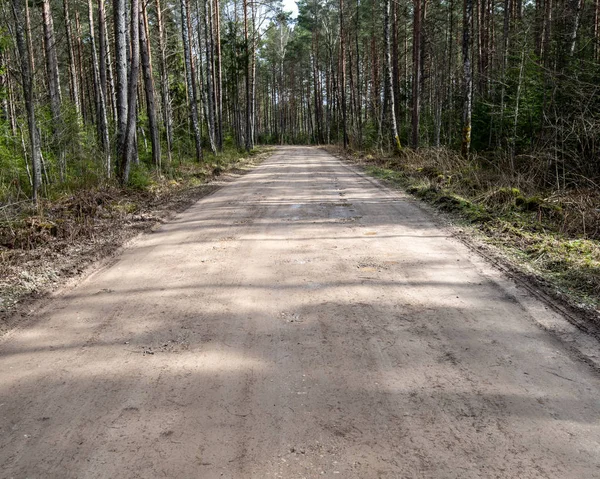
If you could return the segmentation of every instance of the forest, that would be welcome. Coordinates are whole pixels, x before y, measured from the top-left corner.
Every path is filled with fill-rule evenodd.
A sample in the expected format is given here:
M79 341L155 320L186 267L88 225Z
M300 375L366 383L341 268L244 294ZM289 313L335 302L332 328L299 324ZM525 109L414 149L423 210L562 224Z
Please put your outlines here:
M165 0L87 0L3 0L1 10L0 90L1 104L0 170L3 202L18 193L34 197L45 187L85 177L113 177L127 185L133 164L167 168L174 159L202 159L205 151L216 155L225 148L252 149L255 144L339 144L355 150L393 150L446 147L466 155L480 153L516 175L525 163L534 163L547 184L559 189L575 185L593 187L600 172L598 160L600 23L600 2L577 0L426 0L404 1L381 0L333 1L301 0L296 20L277 1Z
M6 220L2 225L2 246L10 249L27 243L17 241L10 215L38 202L108 186L127 189L180 180L183 170L210 165L210 171L255 150L256 145L329 145L339 154L368 166L371 174L393 181L443 208L457 211L487 228L509 234L511 241L533 258L544 258L550 271L562 270L565 261L576 261L576 280L587 294L600 288L600 260L597 241L600 236L600 0L299 0L297 16L275 0L1 0L0 7L0 200ZM572 260L547 255L556 251Z

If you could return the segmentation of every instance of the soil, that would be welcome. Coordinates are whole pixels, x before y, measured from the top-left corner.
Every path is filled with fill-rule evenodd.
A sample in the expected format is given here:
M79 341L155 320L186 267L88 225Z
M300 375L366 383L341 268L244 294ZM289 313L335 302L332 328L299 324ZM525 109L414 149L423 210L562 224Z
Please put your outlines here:
M454 237L412 198L388 189L319 149L285 146L251 172L207 196L166 223L130 243L111 262L57 296L5 335L0 344L0 459L2 477L60 478L241 477L445 478L600 478L600 380L596 368L598 345L528 291L511 280ZM569 341L552 329L559 324Z

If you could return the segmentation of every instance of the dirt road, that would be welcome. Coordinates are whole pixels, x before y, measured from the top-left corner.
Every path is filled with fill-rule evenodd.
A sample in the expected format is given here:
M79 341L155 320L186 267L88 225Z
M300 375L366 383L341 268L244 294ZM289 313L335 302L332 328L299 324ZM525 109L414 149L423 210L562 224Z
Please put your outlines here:
M37 312L35 320L11 333L0 343L0 476L4 478L401 478L600 478L600 380L590 367L576 359L567 347L539 326L538 319L553 313L522 293L438 226L410 199L382 188L317 148L282 148L261 166L203 200L156 231L137 240L114 261Z

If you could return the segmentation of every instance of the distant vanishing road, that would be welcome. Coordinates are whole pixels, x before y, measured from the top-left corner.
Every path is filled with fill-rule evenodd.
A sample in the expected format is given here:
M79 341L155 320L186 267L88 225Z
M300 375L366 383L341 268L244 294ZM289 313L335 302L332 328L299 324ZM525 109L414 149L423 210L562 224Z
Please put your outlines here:
M167 224L133 242L111 265L99 270L46 305L32 320L0 341L0 477L5 478L353 478L538 478L577 479L600 478L600 377L560 341L537 324L540 316L553 314L456 240L408 197L380 186L317 148L284 147L257 168L205 198Z

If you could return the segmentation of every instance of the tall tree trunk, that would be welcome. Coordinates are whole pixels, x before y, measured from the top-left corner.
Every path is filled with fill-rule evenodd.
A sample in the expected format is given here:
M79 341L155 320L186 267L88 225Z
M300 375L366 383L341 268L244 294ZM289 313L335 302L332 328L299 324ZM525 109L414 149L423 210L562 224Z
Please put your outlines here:
M396 109L393 82L393 73L391 53L390 26L390 0L384 0L384 38L385 44L386 68L386 74L385 83L388 90L389 107L391 120L391 135L396 153L402 149L398 133L396 115Z
M196 149L196 158L199 163L203 157L198 111L197 99L196 76L194 71L191 50L190 14L189 13L188 0L180 0L182 28L182 38L184 50L184 55L186 70L186 77L189 96L190 113Z
M548 65L550 42L551 37L552 17L552 13L553 9L552 0L544 0L544 8L542 24L541 37L541 41L540 56L544 65Z
M124 145L120 160L120 173L119 178L122 184L128 184L131 164L137 153L136 137L137 129L137 91L139 75L140 53L140 24L139 20L140 14L140 0L131 0L130 29L130 69L128 73L129 82L128 85L128 96L127 100L128 106L126 132Z
M454 69L454 42L455 44L454 35L454 0L449 0L448 9L448 36L447 40L448 44L447 48L448 50L448 62L447 67L448 71L447 84L447 105L450 110L453 107L455 74ZM453 137L454 130L452 117L448 114L447 134L449 138Z
M356 11L355 40L356 62L356 79L357 113L358 139L358 147L361 148L363 140L362 105L362 94L360 70L360 49L359 45L360 21L360 0L356 0Z
M110 44L108 41L108 29L106 21L106 11L105 0L98 0L98 29L100 52L100 78L104 78L103 84L104 86L104 100L106 104L106 116L110 110L113 118L116 122L117 116L117 102L115 96L115 78L113 74L110 48Z
M416 149L419 145L420 104L421 90L421 48L421 38L422 0L414 0L413 25L413 68L412 91L412 147Z
M27 43L30 54L30 58L31 68L32 75L34 75L36 71L36 60L34 52L32 35L30 10L29 5L30 7L29 1L25 1L25 19L27 35L26 34L27 39Z
M115 59L116 81L116 101L117 107L116 132L117 157L120 163L124 153L126 136L128 113L128 92L127 59L128 55L126 13L126 0L113 0L114 31L115 35ZM119 163L120 177L125 170L124 166Z
M246 103L246 117L245 140L245 148L248 153L251 148L251 128L252 100L251 96L252 94L250 82L250 78L251 74L250 69L250 51L249 38L248 15L248 0L243 0L244 28L244 46L245 50L244 54L245 66L245 81Z
M594 15L593 31L594 49L594 61L598 62L600 58L600 0L595 0Z
M572 16L573 17L570 38L570 42L569 55L574 57L577 41L577 35L579 27L583 0L571 0Z
M463 128L461 150L463 156L467 157L470 151L471 139L472 96L472 80L471 57L471 29L473 10L473 0L465 0L464 4L463 27L463 40L462 44L463 62L464 101L463 102Z
M86 80L83 68L83 49L82 34L79 11L75 11L76 42L77 62L77 69L79 88L81 112L85 123L89 122L89 109L86 103L86 97L85 93L86 87Z
M15 136L17 132L16 129L16 125L13 112L13 105L14 101L12 95L11 81L8 73L10 69L9 60L9 51L3 51L0 47L0 93L2 97L2 105L0 108L0 118L4 119L10 126L12 135Z
M65 26L67 47L69 62L70 88L70 95L77 114L81 114L81 106L79 96L79 86L77 77L75 59L70 16L68 4L68 0L63 0L63 9L65 21Z
M93 16L93 7L92 0L88 0L88 8L90 37L95 97L97 120L97 130L99 142L105 154L105 170L109 178L111 173L111 160L109 140L107 115L106 110L106 102L105 89L102 84L100 58L98 57L96 49L95 30ZM100 4L103 0L99 0ZM99 12L101 8L99 4Z
M503 41L501 61L502 61L501 78L500 110L500 116L498 137L502 139L502 135L504 123L505 97L506 87L506 73L508 65L508 52L510 36L510 21L511 5L510 0L504 0L503 25ZM547 4L552 0L546 0Z
M162 16L161 0L155 0L155 4L157 19L158 38L160 75L161 82L162 110L166 141L168 159L171 163L172 142L173 140L172 131L172 111L169 84L169 78L167 70L166 55L166 46Z
M28 123L30 142L33 177L33 200L37 203L39 191L42 181L42 159L39 132L36 121L33 88L33 78L32 51L27 47L30 43L28 37L28 31L23 27L26 23L26 0L12 0L12 8L15 25L15 36L18 52L21 59L21 79Z
M257 33L256 18L255 2L250 3L252 23L252 35L250 74L250 82L251 100L250 105L251 109L250 120L250 145L253 149L255 145L255 133L256 111L256 58L257 46L256 37Z
M140 50L146 102L146 106L152 149L152 159L157 169L161 168L161 152L155 103L155 91L152 71L151 54L147 13L147 8L144 2L141 7L141 12L139 17L140 39Z
M216 139L215 110L214 73L214 64L212 60L212 49L211 40L212 32L209 23L209 19L211 15L210 11L213 0L204 0L204 15L202 15L204 20L204 38L206 61L206 99L205 106L207 115L206 119L208 129L209 141L212 153L216 154Z
M220 21L220 0L214 0L215 32L215 56L216 78L216 97L217 125L217 147L219 151L223 151L223 108L222 79L222 65Z
M53 149L58 153L59 159L60 178L64 180L66 167L62 136L63 124L61 110L61 105L62 101L61 96L60 79L56 47L56 43L52 13L49 0L43 0L42 5L42 13L44 37L44 49L48 82L48 87L50 98L50 103L52 118L53 144Z
M346 93L346 70L345 47L344 15L344 4L343 0L339 0L339 7L340 23L339 27L340 37L340 67L341 65L340 78L341 108L342 112L342 123L343 145L344 149L348 149L347 116Z
M102 93L106 103L108 103L107 98L107 51L106 28L105 7L104 0L97 0L98 6L98 62L99 72L100 88L102 89Z

